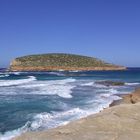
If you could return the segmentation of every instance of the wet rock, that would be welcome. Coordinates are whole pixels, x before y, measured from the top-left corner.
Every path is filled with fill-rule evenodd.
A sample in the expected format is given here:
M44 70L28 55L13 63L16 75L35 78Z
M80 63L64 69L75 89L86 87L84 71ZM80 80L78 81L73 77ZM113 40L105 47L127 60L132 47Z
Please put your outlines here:
M112 81L98 81L94 83L99 84L106 86L124 86L126 84L124 82Z

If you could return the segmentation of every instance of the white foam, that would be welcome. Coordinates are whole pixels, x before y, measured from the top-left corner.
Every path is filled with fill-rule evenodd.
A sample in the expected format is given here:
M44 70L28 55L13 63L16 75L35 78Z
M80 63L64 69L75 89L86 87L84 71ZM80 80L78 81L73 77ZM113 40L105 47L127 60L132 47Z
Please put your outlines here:
M108 92L113 94L117 94L119 92L115 89L112 88L108 90Z
M95 87L98 88L108 88L104 85L98 84L94 84Z
M47 72L50 74L60 76L65 76L65 74L58 72Z
M121 98L121 97L113 95L107 94L103 93L105 94L101 94L100 97L103 98L107 98L113 100L111 101L116 100L122 99Z
M71 92L72 94L72 90L77 84L85 86L91 86L95 87L96 92L97 90L101 92L102 93L97 94L97 98L90 98L87 102L87 107L86 109L74 108L70 110L61 112L44 113L36 114L31 122L27 122L23 127L16 130L11 131L7 132L3 135L0 135L0 140L9 140L15 137L15 136L19 136L22 133L28 131L34 131L46 129L54 128L58 126L64 125L70 122L71 121L79 119L98 112L108 107L110 103L114 100L117 100L121 98L115 95L116 94L120 93L116 88L108 87L96 84L92 81L80 81L80 82L75 79L71 78L69 78L61 80L38 81L37 82L35 77L30 76L28 79L22 79L25 80L30 80L27 82L20 82L20 80L10 80L13 82L13 81L17 82L16 85L19 85L15 88L24 89L22 88L29 89L34 89L32 90L27 90L30 92L25 92L24 94L48 95L57 95L64 98L70 98L72 97ZM12 83L11 85L15 85L15 82L14 84ZM10 81L8 80L2 80L5 81ZM1 86L1 82L0 80L0 84ZM10 85L10 83L6 84Z
M111 96L111 95L106 93L105 95L105 93L100 95L100 96L104 98L107 98Z
M28 123L29 125L28 121L24 126L18 129L10 131L5 132L4 134L0 134L0 140L11 140L16 137L22 135L20 134L24 133L28 131Z
M88 81L90 82L82 83L81 86L92 86L98 88L109 88L105 86L106 85L98 84L94 81Z
M76 80L71 78L66 79L62 80L57 80L41 81L37 81L35 77L31 76L30 75L28 79L16 80L0 80L0 87L3 87L0 92L0 94L9 95L14 95L19 94L17 95L24 94L41 95L57 95L64 98L72 98L71 92L72 94L72 89L76 87L74 84ZM26 92L25 88L26 90L27 88L28 92ZM15 85L16 87L16 88L14 87ZM25 92L22 91L24 91L25 89Z
M70 84L71 83L76 81L75 79L69 78L67 79L62 80L58 80L42 81L38 82L40 81L38 81L35 83L27 85L22 85L18 87L21 88L27 88L25 89L37 88L37 89L35 92L33 89L33 92L26 93L26 94L30 94L45 95L57 95L64 98L72 98L72 94L71 96L72 90L75 86Z
M53 112L55 113L49 114L51 113L41 113L36 115L30 126L31 128L29 129L33 130L44 129L44 128L48 129L57 127L61 125L64 125L70 122L70 121L78 119L86 116L90 114L88 112L83 110L79 108L75 108L73 109L59 113Z
M28 76L28 79L24 79L14 80L0 80L0 87L11 86L13 86L23 84L28 83L37 79L33 76Z
M94 84L94 82L90 82L86 83L80 85L82 86L93 86Z
M140 85L140 83L125 83L125 85L130 86Z
M118 94L122 93L121 92L114 88L107 88L109 89L105 88L107 89L103 89L99 88L101 89L96 89L97 92L103 93L107 94L106 93L110 95Z
M47 85L42 87L42 89L38 92L34 92L35 94L46 95L57 95L64 98L72 98L72 94L71 96L72 91L71 90L76 86L66 85L57 84L55 85L51 84L49 85L50 84Z
M92 113L90 113L85 111L79 108L75 108L70 110L62 112L58 113L60 112L47 113L46 112L44 113L37 114L34 116L32 121L31 122L27 122L24 126L18 129L11 131L9 131L3 134L4 135L0 134L0 140L9 140L13 139L13 138L18 136L28 131L35 131L45 129L55 128L56 127L68 124L69 122L73 120L80 119L80 118L88 116L90 114Z
M60 69L57 71L64 72L66 70Z
M78 72L82 72L82 70L72 70L68 72L73 72L77 73Z
M22 73L20 72L13 72L14 75L20 75Z
M88 106L88 108L84 110L79 108L74 108L70 110L59 113L53 112L55 113L49 114L51 113L42 113L35 115L34 119L31 124L30 127L31 129L29 130L41 130L45 128L50 129L50 128L54 128L59 126L64 125L74 120L75 120L89 116L89 115L97 113L107 107L109 107L109 105L113 100L117 100L121 98L120 97L113 95L113 96L105 94L104 95L102 95L108 99L103 98L100 95L99 97L97 106L95 108L95 101L93 101L94 104L90 106L92 107L90 109Z
M50 113L44 112L45 113L36 114L31 122L27 122L23 127L13 131L7 132L3 135L1 135L1 139L4 140L10 140L15 137L20 135L22 133L28 131L34 131L47 129L54 128L60 126L65 125L74 120L80 119L81 118L86 117L89 115L97 113L105 108L109 107L109 105L113 100L117 100L121 98L119 97L111 94L117 93L115 89L108 89L108 91L106 90L108 93L101 94L97 95L97 98L92 100L88 101L90 104L87 108L87 109L74 108L70 110L61 112L54 112ZM61 80L47 81L50 82L47 86L45 85L47 84L41 84L38 86L42 86L41 89L45 87L46 86L46 89L47 87L49 92L50 88L48 88L48 85L51 87L52 87L52 83L54 84L55 81L55 85L53 86L57 86L57 84L60 84L58 88L60 88L61 82L62 83L66 85L70 82L74 82L76 80L74 79L63 79L65 80ZM64 92L64 88L63 86L63 90ZM53 90L54 88L54 87L52 88ZM69 94L68 92L67 95ZM58 93L58 90L57 91Z
M54 112L52 114L48 113L41 113L34 116L33 121L32 121L30 126L30 130L38 130L54 128L59 126L67 124L72 121L75 120L89 116L89 115L97 113L105 108L109 107L110 103L112 103L113 100L117 100L121 99L120 97L113 95L114 96L105 94L97 97L100 98L97 100L98 102L97 106L95 106L95 100L93 100L93 104L91 103L90 102L90 106L84 109L76 108L74 108L70 110L58 113ZM104 96L105 98L102 97Z
M0 75L0 78L7 77L10 75L6 74L4 75Z

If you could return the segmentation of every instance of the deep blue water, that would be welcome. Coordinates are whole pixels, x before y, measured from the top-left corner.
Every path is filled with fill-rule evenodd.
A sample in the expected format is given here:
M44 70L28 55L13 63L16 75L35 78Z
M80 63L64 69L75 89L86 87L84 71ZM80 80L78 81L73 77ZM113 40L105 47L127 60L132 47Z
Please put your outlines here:
M0 131L1 133L0 138L4 140L12 138L14 136L26 131L38 131L42 130L57 127L55 126L63 125L73 120L75 120L100 111L105 107L108 107L111 102L120 98L116 94L124 94L129 93L135 89L135 88L140 86L140 69L136 69L130 69L126 71L106 71L72 72L62 72L64 71L56 72L10 72L0 71ZM94 83L101 80L121 81L125 82L125 86L108 87Z

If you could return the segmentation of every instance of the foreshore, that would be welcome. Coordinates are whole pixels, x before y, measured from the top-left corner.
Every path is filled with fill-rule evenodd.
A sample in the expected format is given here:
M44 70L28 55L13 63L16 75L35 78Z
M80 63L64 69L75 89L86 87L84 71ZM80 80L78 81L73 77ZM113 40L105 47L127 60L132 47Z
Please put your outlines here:
M16 140L132 140L132 139L136 140L140 140L140 88L135 90L136 91L132 93L127 95L123 95L121 100L117 101L114 101L110 106L110 108L105 109L99 113L95 114L79 120L72 122L67 125L46 131L36 132L27 132L16 138L13 139Z

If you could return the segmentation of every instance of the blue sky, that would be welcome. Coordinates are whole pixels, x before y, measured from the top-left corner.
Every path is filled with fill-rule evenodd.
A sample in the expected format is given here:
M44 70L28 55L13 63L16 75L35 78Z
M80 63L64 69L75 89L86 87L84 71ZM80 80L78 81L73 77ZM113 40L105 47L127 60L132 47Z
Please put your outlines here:
M140 66L140 4L139 0L0 0L0 67L7 67L12 59L16 57L31 54L49 53L56 52L71 53L92 56L103 59L109 62L122 65L129 66Z

